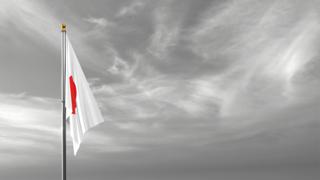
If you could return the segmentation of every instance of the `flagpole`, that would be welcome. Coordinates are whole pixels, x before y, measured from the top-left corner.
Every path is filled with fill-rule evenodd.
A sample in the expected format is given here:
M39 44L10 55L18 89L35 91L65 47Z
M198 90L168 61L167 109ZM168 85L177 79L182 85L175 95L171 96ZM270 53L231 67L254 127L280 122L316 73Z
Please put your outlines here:
M62 88L61 92L62 98L61 96L62 102L62 150L62 162L61 160L62 166L62 180L66 180L66 116L65 97L65 87L66 81L65 83L66 77L65 79L66 73L66 24L61 24L61 74L62 72L61 81L61 88Z

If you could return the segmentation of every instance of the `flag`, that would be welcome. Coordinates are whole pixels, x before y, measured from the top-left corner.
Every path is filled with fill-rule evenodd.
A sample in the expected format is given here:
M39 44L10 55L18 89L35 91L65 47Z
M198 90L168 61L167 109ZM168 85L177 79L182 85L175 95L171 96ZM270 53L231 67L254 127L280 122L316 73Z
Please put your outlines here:
M76 155L81 143L85 133L91 128L95 126L104 121L103 117L98 107L98 105L92 93L88 83L80 65L74 50L70 42L68 37L66 37L66 61L65 92L65 101L66 115L66 119L69 123L70 127L70 132L73 144L74 155Z

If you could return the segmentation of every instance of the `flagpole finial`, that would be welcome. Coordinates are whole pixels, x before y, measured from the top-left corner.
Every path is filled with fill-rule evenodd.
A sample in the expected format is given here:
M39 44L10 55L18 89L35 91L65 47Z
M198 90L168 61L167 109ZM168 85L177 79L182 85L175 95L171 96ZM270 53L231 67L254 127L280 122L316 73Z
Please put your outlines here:
M66 32L66 24L62 23L61 26L61 32Z

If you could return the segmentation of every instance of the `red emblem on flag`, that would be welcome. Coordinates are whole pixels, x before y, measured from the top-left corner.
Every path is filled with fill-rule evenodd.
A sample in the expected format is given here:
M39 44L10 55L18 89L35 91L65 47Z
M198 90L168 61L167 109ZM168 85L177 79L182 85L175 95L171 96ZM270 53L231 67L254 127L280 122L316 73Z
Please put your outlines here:
M77 107L76 99L77 93L76 86L73 80L73 78L71 75L69 78L70 90L71 94L72 108L72 114L76 114L76 105Z

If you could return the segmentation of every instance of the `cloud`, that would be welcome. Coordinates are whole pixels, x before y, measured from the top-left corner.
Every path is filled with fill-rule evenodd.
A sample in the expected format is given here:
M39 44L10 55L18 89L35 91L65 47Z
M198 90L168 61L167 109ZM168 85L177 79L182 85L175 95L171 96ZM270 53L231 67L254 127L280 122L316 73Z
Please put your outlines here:
M1 94L0 97L1 101L0 106L1 113L0 114L1 123L0 125L3 129L0 138L1 143L0 154L6 154L7 159L1 162L6 164L6 166L17 166L16 162L25 159L32 164L41 162L43 161L39 158L34 159L34 155L39 154L39 155L44 153L50 156L54 155L56 152L54 151L55 147L58 143L60 119L60 112L59 114L60 105L59 101L49 98L30 97L25 95Z
M116 15L116 17L120 17L131 16L136 14L144 8L145 5L146 4L141 1L134 1L134 2L126 6L122 7Z
M170 20L171 22L170 16L168 16L168 10L166 7L157 8L154 14L154 32L151 37L150 40L150 44L147 50L156 57L159 58L164 59L170 49L171 48L175 46L178 39L179 33L179 28L178 24L171 23Z
M107 39L105 28L114 26L113 22L109 21L105 18L84 17L79 19L96 25L85 32L84 32L81 25L79 25L79 21L70 18L58 16L56 11L49 8L45 2L35 1L22 1L24 0L9 1L1 0L0 17L2 20L0 24L6 31L2 31L2 35L14 42L20 40L21 33L30 38L29 41L30 41L47 45L55 48L50 50L51 52L60 49L60 32L59 25L62 23L67 23L71 41L76 48L78 55L84 64L86 64L91 70L102 71L101 62L95 59L101 59L101 53L90 44L88 42L93 39Z
M58 45L56 39L58 39L59 25L61 22L48 11L45 5L42 4L35 1L22 1L24 0L9 1L1 0L0 17L2 19L0 25L4 28L9 28L13 25L19 27L19 30L27 35L38 38L40 37L47 41L52 45Z
M3 129L0 135L0 144L1 142L0 154L7 157L0 162L0 164L8 166L35 166L50 161L50 162L54 161L53 157L58 155L60 151L58 147L60 143L61 131L61 104L60 100L50 98L29 96L24 94L0 94L0 117L1 121L0 126ZM92 151L97 152L99 151L95 148L102 149L106 146L110 147L105 152L120 151L125 151L125 149L130 149L130 147L121 146L114 142L113 138L107 135L102 135L98 133L91 133L90 131L85 139L89 142L90 146L86 151ZM27 164L20 162L22 159L29 163ZM68 144L71 144L70 139L68 133ZM82 144L88 144L87 142ZM72 148L70 145L68 148ZM47 156L44 158L41 156Z
M129 66L126 62L119 58L120 57L115 56L114 58L114 62L112 66L108 69L109 72L113 74L126 73L127 70L128 72ZM129 75L131 74L126 74Z
M317 20L313 11L307 11L311 8L305 5L297 15L292 12L297 10L297 4L293 5L285 4L281 2L268 2L256 3L252 1L231 3L227 2L219 6L224 7L217 9L215 5L209 11L203 13L203 20L196 26L192 28L189 38L192 43L193 51L201 57L205 63L209 65L222 64L219 74L205 74L199 80L204 79L208 82L212 82L213 92L224 92L216 95L221 101L221 112L223 115L241 113L247 113L258 108L268 108L272 106L287 105L295 101L294 93L299 87L294 83L294 79L303 71L304 67L308 62L313 60L318 55L313 48L318 42L319 27L317 24ZM246 7L250 4L253 8L248 11ZM283 20L288 18L288 22Z
M85 18L84 20L97 26L98 27L104 28L108 26L112 26L114 25L113 23L108 21L107 19L103 18L98 18L88 17L90 18Z

